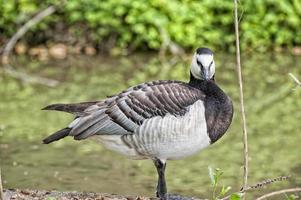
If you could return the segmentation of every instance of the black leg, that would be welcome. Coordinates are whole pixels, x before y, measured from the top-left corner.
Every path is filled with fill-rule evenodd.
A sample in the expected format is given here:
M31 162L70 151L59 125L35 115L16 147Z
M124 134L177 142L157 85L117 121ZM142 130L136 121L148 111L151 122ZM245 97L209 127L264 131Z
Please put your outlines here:
M167 191L165 179L165 173L166 163L162 161L159 159L155 159L154 161L154 165L155 165L157 170L158 176L157 192L156 193L157 197L163 200L167 199L166 198L166 195Z

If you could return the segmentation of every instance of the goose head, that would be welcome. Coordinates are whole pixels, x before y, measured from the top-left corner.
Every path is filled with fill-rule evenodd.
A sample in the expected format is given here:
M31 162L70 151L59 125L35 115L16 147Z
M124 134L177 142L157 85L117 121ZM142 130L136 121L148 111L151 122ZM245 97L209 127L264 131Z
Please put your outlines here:
M194 54L192 60L190 69L191 73L196 79L203 80L212 80L214 79L215 69L215 63L213 57L213 52L208 48L198 48Z

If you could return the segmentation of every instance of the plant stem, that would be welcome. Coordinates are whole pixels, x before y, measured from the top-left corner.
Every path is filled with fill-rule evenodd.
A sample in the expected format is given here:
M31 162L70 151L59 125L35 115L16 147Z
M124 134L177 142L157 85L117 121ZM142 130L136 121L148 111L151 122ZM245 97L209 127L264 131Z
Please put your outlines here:
M239 34L239 30L238 15L237 0L234 0L235 27L236 47L236 52L237 70L239 82L240 103L243 127L243 134L244 154L244 169L243 184L243 188L246 188L247 186L248 174L248 148L247 129L246 120L244 104L243 85L241 68L240 55L240 47Z
M215 182L214 186L213 191L212 197L213 195L213 200L216 200L216 192L217 184Z
M289 73L289 75L297 84L297 86L301 87L301 82L297 79L296 75L295 77L292 73Z
M0 200L4 200L3 193L2 179L1 176L1 166L0 169Z
M256 199L257 200L263 200L268 198L269 197L270 197L281 194L286 193L297 192L301 192L301 188L293 188L289 189L285 189L277 191L272 192L264 195Z

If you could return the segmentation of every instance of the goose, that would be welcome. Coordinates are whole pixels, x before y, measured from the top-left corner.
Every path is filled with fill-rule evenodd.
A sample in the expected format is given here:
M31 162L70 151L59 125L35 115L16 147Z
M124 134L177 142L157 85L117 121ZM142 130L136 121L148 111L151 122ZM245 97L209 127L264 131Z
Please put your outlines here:
M193 56L190 68L190 82L184 82L173 80L161 80L148 82L137 85L105 99L96 101L68 104L53 104L45 107L43 110L52 110L68 112L75 115L75 119L66 127L51 135L44 139L42 143L47 144L59 140L67 136L71 136L76 140L80 140L92 138L98 141L110 149L118 152L128 157L135 159L151 159L155 165L158 175L157 189L156 194L159 199L168 199L167 188L165 178L166 161L171 160L180 159L194 154L214 143L225 134L231 123L233 115L233 106L231 100L215 82L215 63L213 57L213 52L208 48L198 48Z

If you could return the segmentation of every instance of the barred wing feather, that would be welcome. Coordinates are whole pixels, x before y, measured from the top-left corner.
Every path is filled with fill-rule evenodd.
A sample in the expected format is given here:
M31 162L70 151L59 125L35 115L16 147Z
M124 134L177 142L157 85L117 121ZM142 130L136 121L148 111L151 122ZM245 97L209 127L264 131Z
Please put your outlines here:
M198 100L204 100L205 96L202 91L192 87L186 83L178 81L155 81L153 82L145 83L131 88L107 99L90 106L83 111L85 112L68 126L71 128L69 135L74 136L75 139L80 140L96 134L103 135L109 135L116 134L118 135L133 134L138 127L147 119L157 116L164 116L169 113L175 116L180 116L185 114L188 107Z

